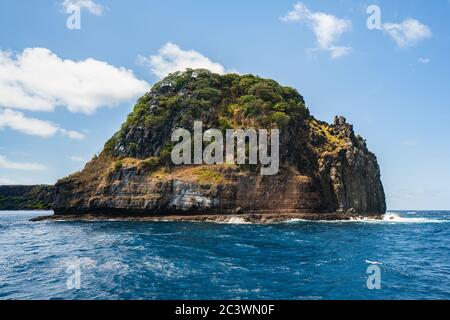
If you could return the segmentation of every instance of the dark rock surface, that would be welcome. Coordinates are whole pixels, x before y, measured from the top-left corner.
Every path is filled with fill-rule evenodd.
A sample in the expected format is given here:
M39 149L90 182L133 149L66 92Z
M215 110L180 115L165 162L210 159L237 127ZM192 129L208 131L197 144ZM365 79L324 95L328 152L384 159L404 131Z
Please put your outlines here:
M332 125L317 120L309 113L303 98L295 89L281 86L274 81L249 75L243 76L231 74L222 76L203 70L190 70L173 74L158 83L139 101L123 126L105 145L103 152L86 165L84 170L57 182L53 209L57 215L152 215L156 216L179 215L291 214L330 214L344 218L350 215L375 215L384 214L386 210L385 197L376 156L367 149L366 142L354 133L353 128L343 117L337 117ZM203 121L204 129L215 128L223 130L230 128L280 128L280 172L274 176L261 176L257 165L173 166L169 160L173 144L169 141L174 128L192 129L194 121Z

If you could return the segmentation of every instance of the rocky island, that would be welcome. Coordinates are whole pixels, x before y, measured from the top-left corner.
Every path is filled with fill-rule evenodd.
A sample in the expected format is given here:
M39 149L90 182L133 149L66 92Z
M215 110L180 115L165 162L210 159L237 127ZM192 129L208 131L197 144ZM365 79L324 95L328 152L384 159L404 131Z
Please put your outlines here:
M279 85L276 81L249 75L228 74L220 75L204 70L189 70L174 73L154 85L152 89L139 100L121 128L105 145L103 151L86 164L84 169L57 182L53 202L54 216L35 219L66 220L100 220L104 219L139 220L273 222L294 219L327 220L350 219L356 217L381 217L386 211L385 197L376 156L368 150L365 140L354 133L353 127L342 117L336 117L333 124L317 120L310 113L302 96L293 88ZM260 176L258 165L223 164L219 165L172 165L171 154L174 144L171 140L171 133L177 128L193 129L194 121L202 121L204 129L215 128L224 131L231 128L278 128L280 132L280 170L275 176Z

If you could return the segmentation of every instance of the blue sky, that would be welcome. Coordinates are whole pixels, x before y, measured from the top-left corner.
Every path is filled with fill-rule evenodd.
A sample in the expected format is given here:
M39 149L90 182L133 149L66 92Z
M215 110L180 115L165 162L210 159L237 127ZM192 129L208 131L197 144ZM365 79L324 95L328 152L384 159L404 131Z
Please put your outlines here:
M450 2L446 0L426 1L414 0L380 1L228 1L147 1L66 0L66 7L71 4L81 9L81 29L69 30L65 24L70 15L64 11L63 0L1 0L0 9L0 184L16 183L20 184L53 183L59 178L81 169L86 161L100 151L105 141L118 129L140 94L146 90L166 72L194 63L222 72L254 73L297 88L304 96L311 111L318 118L330 122L336 114L343 115L368 142L369 148L378 155L389 209L450 209L450 149L447 141L450 136L450 58ZM378 5L381 11L381 26L374 30L367 29L368 5Z

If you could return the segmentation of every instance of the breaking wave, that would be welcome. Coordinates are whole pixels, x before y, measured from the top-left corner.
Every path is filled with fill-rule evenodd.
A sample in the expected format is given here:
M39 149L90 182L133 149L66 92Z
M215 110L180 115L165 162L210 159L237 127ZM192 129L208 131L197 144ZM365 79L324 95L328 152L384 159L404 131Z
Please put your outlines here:
M387 212L389 213L386 213L383 219L384 222L395 223L444 223L449 221L428 218L422 217L413 217L415 218L410 217L406 217L402 216L397 213Z
M382 220L378 219L368 218L355 218L348 220L333 220L329 221L325 220L319 221L311 221L299 219L291 219L286 221L285 223L298 223L307 222L311 223L315 222L320 223L380 223L378 224L385 223L393 224L400 223L405 223L409 224L416 223L444 223L449 222L449 220L437 219L430 218L424 217L406 217L394 212L389 212L384 215ZM415 215L414 213L409 215Z
M240 217L232 217L225 222L227 224L249 224L249 222L248 222L244 219Z

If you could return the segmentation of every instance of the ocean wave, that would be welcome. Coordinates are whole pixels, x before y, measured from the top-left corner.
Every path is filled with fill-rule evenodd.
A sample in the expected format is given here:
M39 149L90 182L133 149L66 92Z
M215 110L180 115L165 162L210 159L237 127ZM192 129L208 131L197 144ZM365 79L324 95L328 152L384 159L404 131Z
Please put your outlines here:
M355 218L348 221L349 222L356 222L379 223L387 223L391 224L400 223L410 224L415 223L444 223L449 221L428 218L422 217L405 217L400 215L399 213L388 212L384 215L382 220L378 219L366 218Z
M109 261L104 263L99 266L99 269L104 272L105 271L115 271L118 273L126 274L127 273L129 269L129 265L124 263L120 261Z
M55 265L52 266L52 272L58 273L61 272L69 270L69 268L90 269L94 269L98 266L97 261L88 257L80 257L76 256L74 257L68 257L62 258L57 260Z
M314 221L299 219L290 219L285 221L284 223L302 223L306 222L311 223L324 223L328 224L345 223L378 223L376 224L388 223L392 224L397 223L445 223L450 221L448 220L443 220L435 219L420 217L404 217L396 213L389 212L384 215L383 219L379 219L367 218L363 217L353 218L349 220L322 220Z
M168 279L175 279L182 278L187 276L193 272L193 270L188 270L180 266L169 259L158 256L152 256L154 257L149 257L144 260L143 264L147 270L154 274L154 276L161 277Z
M170 236L183 234L180 232L174 232L172 233L151 233L151 235L152 237L157 236Z
M229 224L249 224L251 223L247 221L243 218L239 217L232 217L227 220L228 221L226 221L222 223Z
M60 259L58 265L63 268L66 268L72 266L76 266L83 267L92 268L97 266L97 261L88 257L68 257Z
M383 263L377 261L366 260L364 261L368 264L375 265L382 265Z
M383 222L396 223L444 223L449 221L443 220L433 219L421 217L409 218L411 217L403 217L396 213L388 213L390 212L386 213L383 219Z
M287 220L284 222L281 223L291 223L306 222L310 222L310 221L303 219L290 219L288 220Z
M241 243L236 243L235 245L239 247L251 249L256 249L258 248L253 245Z
M450 275L450 263L447 243L450 236L450 212L418 211L417 215L411 215L404 211L390 212L384 220L339 222L344 224L328 224L298 221L294 224L272 226L246 225L240 227L233 225L214 226L185 224L178 226L143 225L131 223L125 227L107 223L98 228L72 223L65 225L32 224L27 222L30 217L18 212L15 218L3 217L0 223L11 226L7 233L0 233L0 299L72 299L76 300L91 299L99 300L122 299L235 299L281 299L316 298L345 300L374 299L373 291L361 290L361 278L367 278L366 267L382 267L383 287L376 295L376 299L449 299L448 282L444 281ZM66 269L73 265L81 270L81 290L69 290L66 285L69 278L74 275L75 268ZM166 236L162 242L153 233L182 232L183 236ZM330 290L339 281L340 290Z

